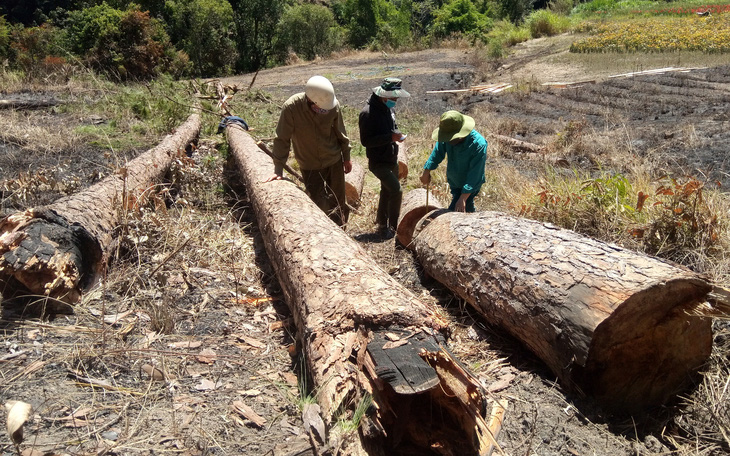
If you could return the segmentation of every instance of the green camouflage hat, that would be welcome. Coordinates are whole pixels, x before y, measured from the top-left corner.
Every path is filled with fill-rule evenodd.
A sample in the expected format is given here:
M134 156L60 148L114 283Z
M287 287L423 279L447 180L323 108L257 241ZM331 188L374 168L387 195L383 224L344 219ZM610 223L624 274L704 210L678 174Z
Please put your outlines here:
M385 98L389 98L410 97L410 94L401 87L402 83L401 79L395 78L386 78L380 86L372 89L376 96Z
M439 142L447 142L466 137L474 129L475 123L474 119L472 117L464 115L454 110L444 112L440 118L439 127L434 130L432 134L432 139Z

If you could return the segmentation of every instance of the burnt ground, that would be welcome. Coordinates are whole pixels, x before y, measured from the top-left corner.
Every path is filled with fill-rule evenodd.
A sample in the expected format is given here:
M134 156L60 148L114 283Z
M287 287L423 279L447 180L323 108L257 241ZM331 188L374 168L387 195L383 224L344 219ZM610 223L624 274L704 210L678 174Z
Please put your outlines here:
M0 400L21 399L35 406L20 450L57 454L311 455L299 412L308 388L290 334L290 321L242 190L215 151L221 140L208 137L189 162L176 168L182 183L167 209L130 211L114 261L101 287L85 296L73 315L60 315L48 322L7 301L3 303L3 349L0 353ZM612 144L625 144L637 159L649 158L658 168L728 183L727 144L729 125L730 67L720 66L683 73L613 79L606 76L638 69L632 62L594 71L549 60L564 51L564 45L543 41L516 49L515 57L496 64L483 63L472 49L441 49L401 54L365 53L259 72L252 86L267 93L276 104L301 88L311 74L322 74L333 80L340 100L353 119L375 85L386 76L400 76L413 97L398 107L400 120L429 132L444 109L460 109L473 115L483 131L507 135L548 146L572 127L591 132L592 144L573 144L565 160L582 167L610 166L620 171L628 163L611 161ZM451 350L480 378L492 396L509 404L496 455L605 455L726 454L730 444L703 426L702 386L684 393L680 400L642 416L617 417L604 414L587 399L566 393L540 362L507 334L480 321L463 302L423 275L410 253L373 235L376 184L369 175L362 204L352 217L348 231L391 274L423 299L442 306L451 322ZM4 144L0 164L4 213L43 203L87 185L137 151L120 152L73 144L50 151L20 134ZM50 109L27 116L0 112L2 116L40 130L59 123L94 123L94 118L70 118ZM485 82L508 82L536 89L490 95L467 93L425 94L431 90L461 89ZM490 160L534 172L535 165L495 147ZM718 324L715 349L721 359L728 354L728 327ZM548 89L541 82L594 79L594 83L568 89ZM14 446L2 435L0 455L16 454ZM247 87L254 75L224 80ZM274 125L258 125L253 134L270 132ZM245 103L235 111L250 120ZM411 172L407 185L414 185L416 172ZM415 146L428 149L427 139Z

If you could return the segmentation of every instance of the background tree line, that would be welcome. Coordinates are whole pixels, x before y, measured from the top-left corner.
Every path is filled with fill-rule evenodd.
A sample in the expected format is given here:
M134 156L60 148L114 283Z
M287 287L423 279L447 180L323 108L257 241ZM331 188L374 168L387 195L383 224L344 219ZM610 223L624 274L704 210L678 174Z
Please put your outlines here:
M473 41L487 42L490 35L520 23L537 9L548 6L546 2L531 0L331 0L327 3L301 3L296 0L99 0L4 0L0 10L0 57L6 67L32 73L49 73L80 62L116 80L146 80L163 73L178 77L210 77L250 71L286 63L293 58L313 59L343 49L385 49L424 48L449 37L463 37ZM574 0L552 0L549 7L569 11L574 5Z

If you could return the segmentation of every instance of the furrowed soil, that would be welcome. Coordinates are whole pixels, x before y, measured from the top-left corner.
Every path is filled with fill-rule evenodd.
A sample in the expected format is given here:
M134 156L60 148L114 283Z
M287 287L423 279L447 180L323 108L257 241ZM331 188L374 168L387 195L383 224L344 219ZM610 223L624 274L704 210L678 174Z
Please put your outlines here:
M147 454L212 455L314 455L300 415L309 392L292 336L295 332L238 176L218 153L223 139L212 135L203 138L191 158L176 163L165 206L132 208L126 214L109 272L98 288L87 293L72 313L43 318L9 301L3 302L0 389L2 402L21 399L35 408L25 428L25 440L17 448L5 434L0 439L0 454L142 455ZM503 135L548 147L547 155L575 169L624 171L648 162L659 173L694 177L710 185L730 186L730 63L727 58L695 56L651 56L640 62L636 56L571 56L567 51L571 36L525 42L503 61L486 62L475 49L438 49L400 54L358 53L230 78L222 82L257 92L275 115L266 119L235 98L230 107L250 123L255 138L270 141L279 105L316 73L331 78L349 120L354 119L373 89L386 76L400 77L413 96L397 106L399 122L421 132L407 140L411 157L406 189L414 187L440 113L455 108L475 117L479 131ZM730 327L717 321L713 358L701 383L680 395L675 402L633 418L604 414L588 399L566 393L542 363L502 330L485 324L466 304L423 274L411 254L375 234L374 218L379 183L368 174L361 205L353 212L347 230L387 271L422 299L441 306L450 322L449 348L481 381L491 397L508 405L496 455L718 455L730 453L728 406L707 403L706 389L719 389L727 403L727 369L718 371L730 351ZM6 132L0 151L4 214L47 203L89 185L145 149L122 151L66 141L51 147L45 142L77 126L105 122L93 116L78 117L51 109L0 112ZM512 167L529 176L539 174L545 163L526 154L517 154L490 140L489 166ZM519 89L489 95L465 88L506 82ZM568 148L556 148L557 138L580 137L576 132L590 132L591 143L573 141ZM630 76L624 73L667 67L694 68L690 70ZM69 102L83 102L83 94L58 93ZM357 122L347 122L350 138L357 144ZM562 89L547 82L582 82ZM361 152L353 157L367 166ZM384 454L399 454L397 449L384 449ZM622 153L614 157L618 143Z

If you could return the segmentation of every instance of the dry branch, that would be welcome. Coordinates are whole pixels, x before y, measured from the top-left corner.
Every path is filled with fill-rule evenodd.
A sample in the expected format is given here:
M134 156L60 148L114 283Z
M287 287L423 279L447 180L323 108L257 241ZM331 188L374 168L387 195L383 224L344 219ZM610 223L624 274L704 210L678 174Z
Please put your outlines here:
M31 209L5 217L0 223L0 281L4 284L3 293L6 297L16 294L27 294L50 297L66 303L76 303L84 290L95 284L105 265L116 228L127 209L149 194L151 188L164 176L175 159L184 154L189 144L197 140L200 128L200 118L194 113L172 135L168 135L159 145L131 161L123 168L94 185L76 194L62 198L50 205Z
M568 388L593 395L608 408L623 411L643 411L645 407L663 403L680 390L709 357L712 345L711 319L689 316L692 310L703 304L713 288L705 278L685 268L582 236L551 225L494 212L467 214L447 212L422 219L413 242L414 250L425 271L471 304L490 323L504 327L540 357Z
M301 346L322 416L332 439L332 426L339 414L351 412L370 394L374 403L360 425L364 439L344 439L342 454L364 454L364 446L387 448L391 451L412 451L415 455L430 452L430 445L440 445L451 454L482 454L488 443L484 415L485 401L478 380L462 369L446 349L439 332L445 325L434 308L424 303L381 269L359 245L335 224L296 186L284 180L265 182L274 164L248 134L240 129L227 128L227 136L234 159L240 171L264 241L265 247L297 326L297 338Z

